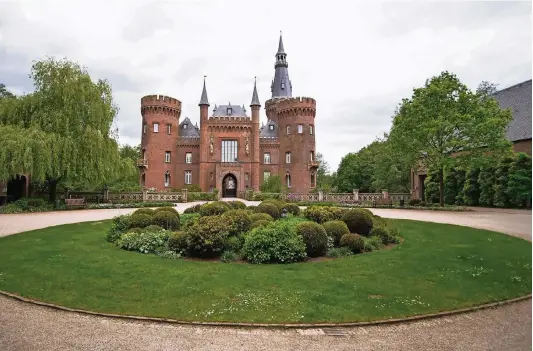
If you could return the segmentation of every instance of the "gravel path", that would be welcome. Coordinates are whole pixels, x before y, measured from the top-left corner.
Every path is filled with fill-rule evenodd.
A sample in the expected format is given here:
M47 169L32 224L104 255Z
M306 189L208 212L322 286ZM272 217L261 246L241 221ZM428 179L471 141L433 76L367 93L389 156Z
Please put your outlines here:
M210 350L427 350L531 350L532 330L532 306L531 299L493 309L429 320L401 324L365 327L343 328L344 336L328 336L322 329L306 330L281 330L197 327L142 322L136 322L71 313L28 304L0 296L0 350ZM404 210L372 209L374 213L384 217L412 219L425 221L463 225L498 231L531 240L531 211L479 209L461 213ZM61 224L106 219L121 214L132 212L136 209L86 210L62 212L8 215L0 215L0 236ZM178 204L177 208L180 212L192 204Z

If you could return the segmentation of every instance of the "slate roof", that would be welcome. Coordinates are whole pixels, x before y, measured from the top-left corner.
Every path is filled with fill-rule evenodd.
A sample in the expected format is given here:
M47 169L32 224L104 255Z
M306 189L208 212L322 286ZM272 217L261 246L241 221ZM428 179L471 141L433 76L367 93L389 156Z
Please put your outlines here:
M201 98L199 104L200 105L209 105L206 88L206 84L205 77L204 75L204 80L202 93Z
M266 125L263 125L260 129L260 137L264 138L267 137L277 137L278 131L278 127L275 122L269 119Z
M259 106L261 105L259 100L257 91L256 80L254 80L254 86L252 99L250 107L251 106Z
M221 116L226 117L247 117L246 112L244 105L242 106L227 104L229 105L218 105L220 106L215 105L212 116L217 117ZM231 114L229 113L228 112L228 108L231 108Z
M185 117L185 119L180 123L179 128L179 136L182 137L200 137L198 125L193 125L189 117Z
M286 60L286 54L284 49L282 37L281 32L278 47L278 51L276 54L277 59L275 65L275 75L271 85L272 98L279 97L292 97L292 84L289 78L288 69L288 64Z
M512 142L532 138L532 80L530 80L520 83L499 91L492 96L499 102L501 109L511 108L513 116L512 120L509 124L507 130L507 138Z

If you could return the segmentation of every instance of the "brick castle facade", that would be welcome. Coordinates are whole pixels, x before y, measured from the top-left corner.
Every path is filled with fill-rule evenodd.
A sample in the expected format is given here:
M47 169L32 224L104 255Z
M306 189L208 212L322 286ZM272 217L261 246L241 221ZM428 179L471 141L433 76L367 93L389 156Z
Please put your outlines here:
M253 89L249 115L244 105L214 105L213 109L209 103L205 79L199 104L200 116L200 125L193 125L188 117L181 121L181 102L175 98L159 95L149 95L141 98L142 129L140 169L140 184L146 188L154 188L160 191L180 189L188 185L197 185L204 191L219 190L221 196L232 197L247 189L258 191L261 184L270 176L278 175L291 192L308 192L315 187L318 164L315 158L315 125L316 103L314 99L306 97L292 97L292 84L289 78L286 56L281 35L275 63L275 72L271 87L272 97L264 103L268 122L261 125L259 116L261 105L255 82Z

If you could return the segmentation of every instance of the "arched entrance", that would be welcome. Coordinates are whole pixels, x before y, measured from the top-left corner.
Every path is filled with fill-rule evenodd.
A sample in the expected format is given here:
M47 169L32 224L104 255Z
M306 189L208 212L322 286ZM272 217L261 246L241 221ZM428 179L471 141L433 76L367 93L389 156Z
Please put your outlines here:
M235 176L233 174L229 173L223 178L222 185L222 196L225 197L236 197L237 193L237 180Z

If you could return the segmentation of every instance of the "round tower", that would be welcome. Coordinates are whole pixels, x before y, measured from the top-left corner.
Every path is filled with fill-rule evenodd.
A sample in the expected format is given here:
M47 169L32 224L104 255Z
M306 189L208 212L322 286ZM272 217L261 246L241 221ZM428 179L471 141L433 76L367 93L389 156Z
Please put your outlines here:
M138 162L141 172L140 184L146 188L155 188L158 190L171 189L173 185L175 177L176 151L176 145L178 138L178 128L181 111L181 101L171 97L162 95L148 95L141 98L142 131L141 144L141 158Z
M316 159L315 136L315 127L316 103L314 99L306 97L296 97L294 98L286 98L277 102L276 107L276 116L279 129L280 149L280 176L284 184L290 186L289 192L307 193L316 186L316 173L318 166Z

